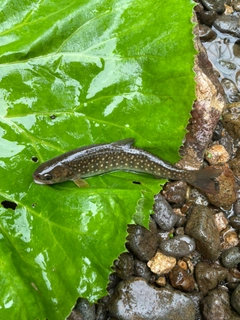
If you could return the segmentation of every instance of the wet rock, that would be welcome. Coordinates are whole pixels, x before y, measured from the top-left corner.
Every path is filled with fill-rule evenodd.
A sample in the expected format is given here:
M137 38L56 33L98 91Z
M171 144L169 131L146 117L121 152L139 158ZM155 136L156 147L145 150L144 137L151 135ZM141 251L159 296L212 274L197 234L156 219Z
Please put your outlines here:
M234 57L238 57L239 59L240 55L240 40L238 40L234 43L233 48L233 54L236 56Z
M195 250L195 243L193 239L185 235L178 235L170 239L161 242L160 245L160 250L166 255L178 258L190 254L191 252Z
M219 141L222 137L222 132L223 128L222 123L220 120L217 124L217 125L213 133L212 140L215 141Z
M240 283L240 271L238 269L234 268L230 269L226 279L228 289L229 288L232 292Z
M195 320L195 311L194 304L191 299L178 291L166 289L167 288L156 288L149 285L141 278L131 278L120 283L112 298L109 308L111 315L122 320L170 320L174 319L183 320Z
M238 230L240 230L240 216L233 215L235 216L231 216L229 219L229 224L234 228Z
M234 82L229 79L224 78L221 82L223 86L225 92L229 102L230 103L238 102L239 100L238 91L237 87ZM235 68L236 70L236 66L234 64ZM220 63L223 64L223 63L224 62ZM233 68L234 70L234 67Z
M193 277L188 273L184 270L178 266L175 266L169 274L169 278L172 286L173 288L181 290L181 291L190 292L194 290L195 282Z
M214 40L217 36L216 32L211 29L211 28L207 26L202 24L203 25L199 25L199 34L200 40L204 42L206 41L210 41Z
M222 115L223 117L223 124L226 129L231 136L235 139L240 139L240 102L235 102L237 103L228 104L224 110Z
M141 226L137 225L130 225L128 228L129 235L127 237L128 242L126 245L129 251L135 255L139 260L146 261L150 260L154 255L157 249L158 240L156 230L157 230L155 222L151 219L149 227L149 230Z
M192 169L198 169L202 166L204 152L211 140L212 134L219 120L222 111L225 105L225 95L224 91L213 71L212 66L207 57L205 50L199 41L195 40L195 45L199 53L196 60L194 70L196 74L195 80L197 85L196 92L197 99L194 104L191 114L192 116L187 127L188 131L186 135L184 144L180 151L182 158L178 163L182 168L191 170Z
M152 275L151 271L145 262L139 261L140 260L135 260L134 263L134 272L135 276L143 278L147 281L150 281Z
M233 139L228 133L224 127L222 134L222 138L219 140L219 144L223 145L227 152L231 155L232 155L233 151L233 141L234 141Z
M230 167L237 179L240 179L240 159L235 157L229 161L229 165Z
M155 196L154 213L152 216L153 218L162 230L167 231L171 230L176 223L178 219L178 217L174 212L172 208L167 201L163 198L161 194L159 194Z
M196 246L196 250L203 255L204 258L211 260L216 260L220 253L220 242L219 233L214 221L213 215L211 210L207 207L199 205L195 205L189 214L185 229L186 234L195 239Z
M95 305L90 305L90 304L87 299L81 298L80 299L79 298L75 307L75 310L79 312L84 320L95 320Z
M200 23L204 24L209 27L211 27L218 16L218 14L214 11L213 10L207 11L201 9L198 5L196 9L195 7L195 11L197 15L197 17Z
M214 24L213 24L216 29L224 33L226 33L230 34L239 38L240 36L240 30L239 17L232 15L221 15L215 20Z
M236 310L239 315L240 313L240 285L238 285L236 289L234 291L231 297L231 304L235 310Z
M165 276L161 276L156 280L156 284L157 284L162 287L166 286L167 280L166 282L166 277Z
M203 316L204 316L204 319L219 320L233 320L233 319L237 320L232 313L229 299L228 292L224 289L219 288L212 291L208 293L208 295L203 299L201 303Z
M161 275L169 273L173 268L176 264L176 260L174 257L170 257L163 254L159 251L158 250L154 257L150 260L149 260L147 264L149 268L150 268L152 272L158 275Z
M81 311L79 311L75 309L73 309L71 313L68 317L67 320L84 320L80 312Z
M222 261L222 265L227 268L233 268L237 266L237 265L240 261L240 248L238 247L232 247L222 252L221 261Z
M228 224L228 221L223 212L219 212L215 214L214 213L214 218L215 224L219 232L220 232L226 228Z
M217 144L215 144L206 149L205 154L205 160L211 165L219 164L223 164L227 162L229 160L230 156L224 147L224 146Z
M187 190L188 187L186 182L180 181L175 181L173 182L168 182L165 186L163 191L163 195L164 197L169 203L182 204L185 202Z
M197 283L198 283L199 289L204 295L206 295L208 291L213 289L222 281L226 278L228 274L228 270L224 268L217 265L212 265L211 267L208 263L204 262L200 262L196 265L195 270L195 275Z
M223 166L219 166L217 165L213 167L218 168L222 170L222 174L218 177L217 178L219 188L218 192L214 195L212 194L206 193L208 199L210 203L218 207L227 207L233 204L236 200L237 195L236 192L236 187L235 178L233 173L229 167L227 163Z
M108 295L99 300L97 305L96 316L95 320L107 320L108 318L108 306L110 298L110 296Z
M207 10L212 10L220 14L221 14L225 11L225 7L224 5L226 2L226 0L217 0L219 1L213 0L201 0L202 3Z
M226 229L221 232L221 236L223 240L223 242L221 242L221 249L223 250L228 249L232 247L237 246L239 242L238 237L238 233L237 235L236 231L229 227L226 228Z
M232 3L233 8L234 10L239 12L240 10L240 1L238 0L233 0Z
M123 252L114 263L115 270L119 278L124 279L126 279L133 275L134 271L134 260L132 255L126 252Z
M239 92L240 90L240 69L238 72L237 70L236 77L236 84L238 88Z

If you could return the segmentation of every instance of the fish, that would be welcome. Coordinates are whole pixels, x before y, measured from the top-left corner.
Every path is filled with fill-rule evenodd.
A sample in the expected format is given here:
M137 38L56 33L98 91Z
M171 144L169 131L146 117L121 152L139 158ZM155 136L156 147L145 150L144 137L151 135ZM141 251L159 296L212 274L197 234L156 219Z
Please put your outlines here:
M157 179L163 178L173 180L182 180L199 189L208 193L216 194L218 190L218 183L217 178L223 171L212 167L208 167L198 170L186 170L177 168L147 151L133 146L135 139L131 138L109 143L95 144L89 146L81 147L58 156L39 165L33 174L34 183L50 185L71 180L79 187L90 187L85 178L117 170L130 171L137 173L145 173L153 175Z

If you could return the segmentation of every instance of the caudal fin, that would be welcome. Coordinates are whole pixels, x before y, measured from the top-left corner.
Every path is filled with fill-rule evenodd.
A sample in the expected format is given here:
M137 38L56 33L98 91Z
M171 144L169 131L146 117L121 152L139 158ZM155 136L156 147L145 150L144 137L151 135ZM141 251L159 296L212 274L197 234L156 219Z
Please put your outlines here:
M216 178L221 175L222 171L221 169L217 169L212 167L208 167L201 170L198 170L193 173L192 179L189 179L187 182L197 188L201 190L207 192L205 193L215 194L217 193L219 189L219 185L217 180L214 178Z

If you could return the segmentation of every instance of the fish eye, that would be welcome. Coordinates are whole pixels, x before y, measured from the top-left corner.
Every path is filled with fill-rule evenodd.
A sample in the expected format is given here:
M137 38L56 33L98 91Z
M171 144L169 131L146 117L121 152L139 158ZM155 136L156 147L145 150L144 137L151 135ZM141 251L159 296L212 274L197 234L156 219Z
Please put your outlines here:
M44 179L47 180L51 180L52 179L52 175L48 173L49 174L44 174Z

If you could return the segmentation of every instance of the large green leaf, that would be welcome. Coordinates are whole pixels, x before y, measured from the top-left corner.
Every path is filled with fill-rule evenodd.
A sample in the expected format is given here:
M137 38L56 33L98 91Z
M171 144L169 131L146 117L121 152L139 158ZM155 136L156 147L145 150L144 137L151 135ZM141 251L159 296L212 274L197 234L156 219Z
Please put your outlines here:
M160 181L150 176L131 173L117 172L89 178L90 189L80 189L70 182L52 186L41 186L33 183L32 174L38 164L66 151L88 144L114 141L125 138L134 137L138 146L148 150L165 159L174 162L178 159L178 150L185 133L185 129L194 96L192 26L190 21L193 3L187 0L173 0L169 3L159 1L113 0L64 1L60 0L30 1L7 0L0 3L0 173L1 186L0 195L0 251L1 255L0 270L1 284L0 319L63 319L68 315L78 296L86 297L93 302L106 293L105 289L113 260L124 250L127 224L136 222L147 226L153 203L153 197L160 189ZM15 209L7 208L11 203L18 204Z

